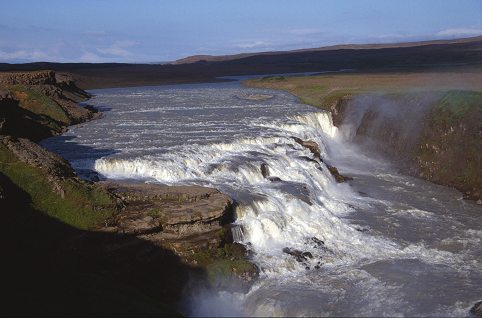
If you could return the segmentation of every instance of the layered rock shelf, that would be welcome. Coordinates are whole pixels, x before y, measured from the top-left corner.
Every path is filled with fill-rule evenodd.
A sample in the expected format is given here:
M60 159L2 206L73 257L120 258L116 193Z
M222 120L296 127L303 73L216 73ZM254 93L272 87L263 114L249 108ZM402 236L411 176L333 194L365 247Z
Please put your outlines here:
M220 235L226 225L233 221L233 200L226 195L212 188L197 186L170 186L154 184L123 182L100 182L100 186L112 193L122 200L124 206L122 210L116 217L115 226L108 229L117 232L140 235L151 241L165 245L174 242L184 242L186 248L191 247L189 237L196 237L196 241L205 241L198 248L210 246L215 248L222 244L222 239L231 241L230 237ZM230 236L230 231L225 232Z

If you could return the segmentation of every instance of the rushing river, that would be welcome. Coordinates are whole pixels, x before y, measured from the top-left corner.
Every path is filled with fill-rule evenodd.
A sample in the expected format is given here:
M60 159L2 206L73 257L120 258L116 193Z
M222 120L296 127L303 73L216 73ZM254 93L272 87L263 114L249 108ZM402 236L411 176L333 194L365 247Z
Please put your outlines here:
M239 202L237 210L237 238L252 247L254 260L261 270L260 278L247 293L224 291L206 291L189 301L188 315L379 316L383 315L428 316L467 315L469 307L482 297L482 207L463 200L458 191L399 174L389 164L364 153L342 137L327 113L301 103L294 97L284 92L240 87L238 82L95 90L89 103L104 111L104 118L70 128L66 134L46 140L43 145L65 157L81 175L93 169L106 178L135 179L166 184L196 184L216 187ZM320 145L323 162L317 162L310 151L297 143L292 137L315 141ZM354 178L349 183L336 183L324 163L334 165L344 174ZM285 247L311 253L312 257L300 262L282 251ZM262 177L261 166L264 162L269 168L269 173L274 182Z

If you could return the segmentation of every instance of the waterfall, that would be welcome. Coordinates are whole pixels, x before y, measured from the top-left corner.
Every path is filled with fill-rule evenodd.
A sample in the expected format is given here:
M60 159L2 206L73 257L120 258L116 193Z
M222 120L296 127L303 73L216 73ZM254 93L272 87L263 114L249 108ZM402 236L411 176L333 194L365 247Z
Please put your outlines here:
M333 126L330 114L299 103L293 96L280 92L245 88L236 83L209 84L104 90L96 92L90 103L97 106L111 105L112 109L103 118L72 129L62 137L54 137L42 143L59 152L76 168L94 170L108 178L125 178L171 185L198 185L214 187L236 200L236 220L231 229L235 243L249 244L253 262L260 268L260 277L247 292L232 292L228 290L210 290L206 293L196 292L196 299L190 305L193 315L215 315L358 316L465 316L467 306L481 293L480 227L473 217L481 212L458 199L461 194L397 174L390 166L349 144L342 136L344 132ZM348 183L337 183L325 164L337 166L341 173L355 178ZM257 101L236 98L241 94L268 94L274 98ZM316 152L300 144L300 140L318 144Z
M324 262L344 262L369 256L377 257L395 252L393 245L389 242L360 233L341 218L352 211L353 194L347 185L337 184L325 165L314 157L312 152L295 141L293 137L317 142L323 157L329 159L328 144L336 135L337 130L333 125L329 113L321 111L294 116L277 122L255 121L252 126L267 127L277 132L266 137L242 138L230 143L216 143L199 146L181 146L168 153L136 159L103 158L96 160L95 169L108 178L141 178L169 184L202 184L216 187L239 201L237 225L231 229L236 242L249 242L256 253L255 259L266 271L276 273L287 269L304 270L307 265L298 263L282 250L290 248L308 252L313 256L308 262L313 266L323 258ZM264 178L261 169L262 164L269 168L269 176ZM323 248L313 242L324 242Z
M231 229L233 240L234 242L241 243L244 241L244 235L242 227L239 225L234 225Z

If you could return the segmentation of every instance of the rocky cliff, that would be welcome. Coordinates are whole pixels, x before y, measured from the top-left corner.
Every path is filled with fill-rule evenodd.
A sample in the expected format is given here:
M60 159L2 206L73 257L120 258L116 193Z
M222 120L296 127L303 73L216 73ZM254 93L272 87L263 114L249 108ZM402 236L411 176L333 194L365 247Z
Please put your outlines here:
M387 156L406 173L426 179L435 183L454 187L463 192L465 198L476 200L482 199L482 164L480 150L482 146L482 94L477 92L455 90L451 91L411 92L388 94L372 94L341 98L334 106L333 114L341 129L351 137L353 141Z
M0 134L22 137L37 141L50 136L61 133L65 130L67 126L95 118L100 113L89 107L80 107L77 103L88 98L89 94L78 88L67 74L58 74L52 71L37 71L39 72L9 73L0 73Z

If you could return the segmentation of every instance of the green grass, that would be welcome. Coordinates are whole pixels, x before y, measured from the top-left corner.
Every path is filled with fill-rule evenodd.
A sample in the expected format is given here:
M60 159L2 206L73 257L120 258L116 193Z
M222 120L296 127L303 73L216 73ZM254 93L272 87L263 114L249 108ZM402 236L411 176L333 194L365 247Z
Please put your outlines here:
M23 85L13 85L8 88L20 101L20 106L36 114L46 116L55 121L63 123L67 125L70 121L67 115L63 109L53 100L47 96L41 93L31 89Z
M243 273L248 272L253 274L257 273L257 269L255 265L245 258L244 253L233 244L224 244L224 246L213 250L200 250L195 252L190 258L196 261L198 265L205 267L209 281L213 282L220 278L232 278Z
M482 111L482 93L480 92L459 90L452 90L447 92L446 92L438 102L437 105L437 110L447 112L451 114L454 118L459 119L472 112L473 111Z
M255 266L250 262L246 260L240 259L218 259L206 266L209 281L213 281L219 278L226 277L230 277L234 274L241 274L247 272L251 272L256 271Z
M64 199L52 190L52 185L43 171L19 161L9 150L0 144L0 171L8 177L11 181L31 196L31 204L33 208L65 223L80 229L91 229L99 226L110 220L115 212L115 206L109 194L97 187L75 179L70 178L61 181L61 185L65 192Z

